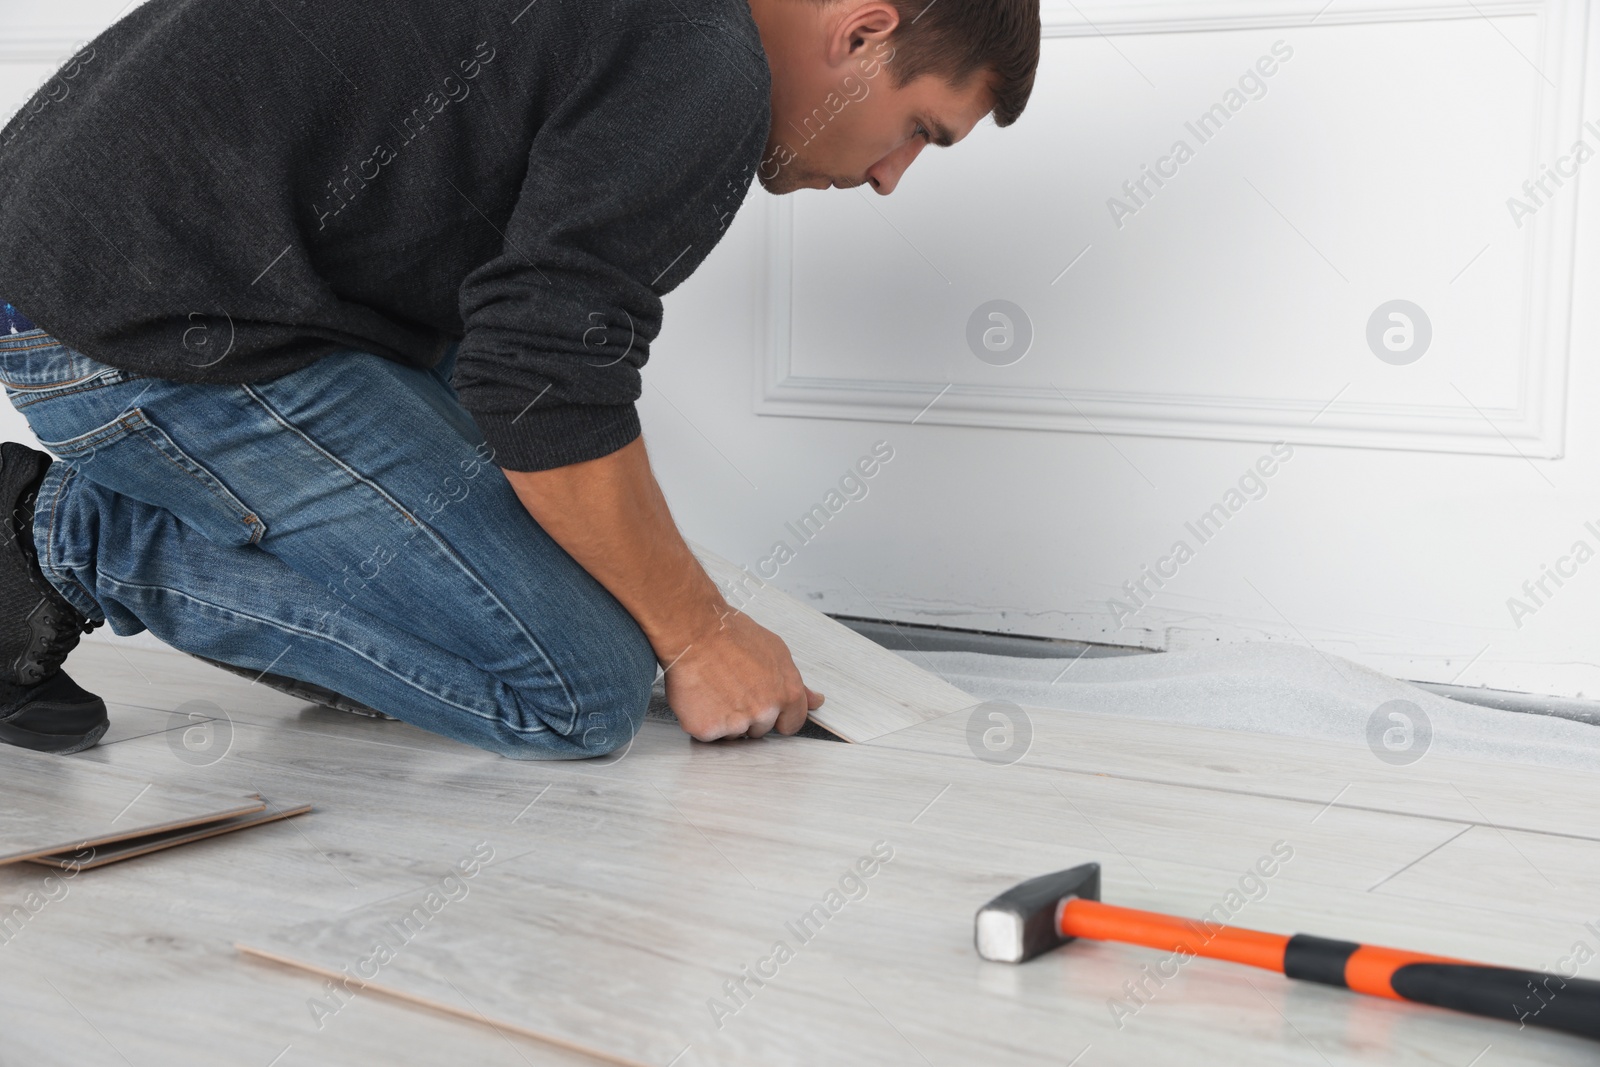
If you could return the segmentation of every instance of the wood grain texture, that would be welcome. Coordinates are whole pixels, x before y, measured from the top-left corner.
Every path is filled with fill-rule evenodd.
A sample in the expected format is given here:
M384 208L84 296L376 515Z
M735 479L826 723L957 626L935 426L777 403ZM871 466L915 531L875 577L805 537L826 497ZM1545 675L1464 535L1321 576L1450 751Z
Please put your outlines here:
M158 780L120 772L88 759L50 755L4 746L0 755L0 865L54 853L66 852L257 812L266 806L260 799L227 790L212 790L169 780Z
M234 725L226 757L183 773L205 788L314 799L317 812L252 831L248 848L221 838L75 879L24 864L0 869L0 917L53 877L71 890L0 940L0 1034L18 1062L213 1064L483 1063L576 1065L603 1062L786 1064L1061 1064L1160 1065L1470 1064L1523 1063L1562 1066L1593 1063L1593 1046L1571 1038L1298 984L1212 961L1192 961L1118 1028L1107 1003L1165 958L1138 948L1080 943L1019 968L983 962L971 950L973 911L1019 879L1093 859L1105 863L1107 900L1194 916L1218 904L1274 840L1291 842L1296 855L1234 919L1259 929L1318 933L1533 968L1556 965L1593 920L1600 860L1588 840L1508 831L1248 792L1260 767L1264 787L1354 753L1218 731L1118 732L1116 722L1086 734L1083 760L1116 773L984 763L965 746L946 754L788 738L701 746L673 727L649 723L627 751L607 760L557 764L506 761L414 729L305 706L169 653L137 656L145 681L117 657L85 662L80 679L101 691L212 699ZM879 840L895 856L719 1028L706 1005L739 978ZM372 942L483 841L495 855L377 974L375 988L338 996L331 1016L312 1009L334 995L327 983L372 952ZM146 781L179 767L167 737L155 732L93 751L94 759ZM320 975L235 951L238 942L318 966ZM604 1052L605 1061L527 1037L512 1026ZM1494 778L1481 775L1467 792L1494 791ZM1062 712L1064 746L1080 725Z
M1238 920L1284 933L1302 930L1535 967L1556 957L1587 914L1600 870L1600 846L1544 834L1492 853L1502 869L1521 851L1561 883L1532 897L1453 880L1447 895L1429 887L1459 828L1385 813L1314 809L1295 801L1241 797L1117 779L1071 778L1045 768L1004 767L815 741L695 747L652 723L627 759L601 771L550 767L537 839L472 882L470 892L403 936L400 924L422 904L422 890L242 942L244 949L331 975L352 973L383 943L393 955L359 977L373 988L448 1011L485 1016L501 1029L586 1048L619 1063L780 1064L929 1062L1061 1064L1092 1043L1097 1063L1320 1063L1321 1048L1354 1050L1381 1034L1388 1063L1424 1062L1444 1047L1467 1062L1489 1042L1549 1063L1579 1062L1581 1042L1521 1034L1514 1028L1427 1012L1374 1020L1372 1008L1220 964L1198 962L1134 1024L1117 1026L1107 1004L1162 956L1116 946L1078 945L1021 969L983 963L971 952L971 915L980 903L1019 879L1093 858L1106 864L1108 900L1200 916L1223 900L1275 841L1288 841L1296 854ZM894 849L859 899L843 904L816 930L794 926L878 840ZM743 999L726 992L771 957L780 940L795 954ZM1525 890L1539 875L1524 869L1518 883ZM1317 1043L1305 1045L1279 1012ZM1402 894L1384 886L1415 878Z
M811 715L812 720L847 741L861 742L977 705L980 701L931 673L916 666L791 597L742 568L700 546L690 546L732 606L785 640L807 685L824 694L827 703Z
M1569 770L1426 755L1408 767L1384 763L1363 745L1146 721L1056 709L1018 708L1026 718L1028 738L1018 740L1018 765L1056 770L1075 776L1107 776L1250 796L1293 799L1314 807L1399 813L1453 823L1572 836L1600 842L1600 805L1579 799L1593 794L1594 776ZM973 712L947 716L870 740L876 746L963 760L973 757Z
M312 810L312 804L278 806L266 802L266 809L255 814L237 816L185 829L156 833L81 850L31 857L27 862L64 870L92 870L114 863L304 814Z
M315 797L319 811L252 830L248 842L202 841L153 859L77 876L21 863L0 870L0 1062L209 1067L222 1062L277 1067L468 1062L485 1067L593 1067L601 1061L370 994L347 999L332 1017L315 1017L307 1004L328 995L323 982L303 972L242 958L231 943L243 933L322 915L432 881L469 847L468 831L445 814L511 819L527 802L523 767L407 727L400 731L306 705L172 653L120 650L85 641L67 665L78 681L103 695L139 699L161 715L194 699L212 700L237 726L232 749L212 767L179 763L164 734L154 731L79 756L146 781L179 772L230 792ZM421 791L403 787L407 763L431 766L434 775ZM457 809L450 799L452 780L479 782ZM362 770L345 785L343 767Z

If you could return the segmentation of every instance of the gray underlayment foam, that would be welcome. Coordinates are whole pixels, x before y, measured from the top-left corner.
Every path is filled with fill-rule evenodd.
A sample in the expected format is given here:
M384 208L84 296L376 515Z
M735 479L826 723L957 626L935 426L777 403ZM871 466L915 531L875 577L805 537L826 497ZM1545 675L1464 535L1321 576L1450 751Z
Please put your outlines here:
M1391 700L1407 700L1422 710L1432 726L1431 755L1593 770L1600 767L1600 726L1553 717L1479 707L1441 697L1342 658L1281 642L1250 642L1168 653L1077 659L1033 659L968 652L895 652L980 699L1218 728L1367 744L1368 723L1379 706Z

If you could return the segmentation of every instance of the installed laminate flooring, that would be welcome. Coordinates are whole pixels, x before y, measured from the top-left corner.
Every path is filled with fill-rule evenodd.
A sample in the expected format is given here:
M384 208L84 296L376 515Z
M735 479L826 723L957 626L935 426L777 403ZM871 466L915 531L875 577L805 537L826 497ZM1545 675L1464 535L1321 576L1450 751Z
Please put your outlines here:
M1579 940L1600 947L1600 845L1572 831L1583 825L1526 795L1531 777L1506 767L1508 826L1463 822L1383 767L1371 781L1417 813L1327 802L1371 753L1223 732L1093 722L1067 713L1031 712L1035 747L1009 767L975 758L962 712L855 746L790 738L702 747L667 725L650 724L622 758L563 765L503 761L397 724L313 709L180 656L85 644L70 664L75 676L116 699L113 716L147 715L137 735L75 758L148 780L309 800L315 812L68 878L20 866L0 870L0 914L55 876L65 888L0 944L0 1063L174 1064L431 1063L643 1063L1076 1064L1564 1064L1595 1063L1595 1047L1576 1039L1341 993L1211 961L1192 961L1119 1027L1109 1005L1162 954L1083 942L1019 968L982 962L971 950L972 912L993 894L1025 877L1092 859L1105 863L1106 900L1197 916L1227 898L1256 859L1281 840L1295 853L1233 919L1244 926L1358 939L1527 967L1557 966ZM214 708L218 745L209 764L158 726L172 709L198 700ZM1437 764L1427 782L1452 782L1493 815L1497 769ZM734 997L725 985L769 964L777 940L794 950L762 984ZM894 852L858 890L842 878L879 842ZM790 930L810 908L848 899L803 939ZM398 950L375 970L362 966L383 936ZM326 984L360 966L377 988ZM293 968L236 951L235 943L296 962ZM592 1051L592 1057L528 1037L534 1033Z
M970 758L990 712L1022 717L1012 726L1011 748L998 754L1021 765L1057 770L1070 775L1108 776L1214 792L1292 799L1313 807L1393 812L1491 828L1530 829L1600 841L1600 802L1595 776L1563 769L1423 755L1417 762L1400 767L1377 758L1366 746L1120 718L1101 714L986 704L968 712L940 717L869 741L876 746L961 760Z
M1256 860L1281 842L1294 856L1238 917L1271 929L1317 931L1539 966L1583 920L1595 892L1600 849L1558 837L1538 839L1539 868L1564 874L1559 891L1544 893L1538 917L1481 893L1441 910L1419 860L1449 841L1432 821L1342 810L1321 821L1292 801L1200 801L1140 782L1057 783L1048 771L935 765L874 749L695 752L666 731L651 730L636 753L598 782L553 781L540 846L482 874L461 902L427 910L424 890L244 942L249 950L335 977L353 972L382 990L601 1053L621 1063L764 1064L940 1062L1045 1064L1092 1045L1098 1062L1310 1063L1363 1049L1375 1007L1286 987L1277 979L1210 962L1188 967L1179 992L1164 993L1136 1025L1117 1026L1107 1003L1162 954L1082 944L1021 969L980 962L971 954L971 912L1016 879L1096 858L1106 863L1108 899L1199 915L1224 900ZM1594 1051L1578 1042L1429 1013L1384 1019L1395 1063L1452 1049L1464 1063L1495 1040L1546 1062L1580 1062ZM814 927L805 918L872 848L891 857ZM610 845L591 840L589 821L569 806L575 796L630 829ZM1294 1002L1293 1024L1321 1040L1288 1041L1279 1012ZM728 801L754 795L773 819L753 819ZM1405 894L1370 892L1400 872L1416 880ZM1526 880L1501 882L1526 901Z

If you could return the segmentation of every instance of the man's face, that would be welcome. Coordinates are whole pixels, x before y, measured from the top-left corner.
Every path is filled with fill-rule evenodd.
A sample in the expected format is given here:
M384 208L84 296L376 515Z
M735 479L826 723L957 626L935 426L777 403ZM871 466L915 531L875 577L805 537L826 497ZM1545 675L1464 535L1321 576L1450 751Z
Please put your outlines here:
M786 34L778 47L767 46L773 72L772 130L758 177L769 192L782 195L801 189L852 188L869 183L882 196L892 192L909 166L928 144L950 145L964 138L994 107L988 79L980 74L959 88L934 75L921 75L901 88L894 85L894 49L889 37L898 19L890 4L867 4L849 15L821 22L819 35L807 41L799 34Z

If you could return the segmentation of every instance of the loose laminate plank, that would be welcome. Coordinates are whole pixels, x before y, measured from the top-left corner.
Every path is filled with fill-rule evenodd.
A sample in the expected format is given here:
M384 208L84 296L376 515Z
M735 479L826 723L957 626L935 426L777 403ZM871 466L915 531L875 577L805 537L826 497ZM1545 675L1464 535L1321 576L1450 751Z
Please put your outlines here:
M203 788L124 772L87 758L50 755L0 745L0 865L54 853L67 852L257 812L265 807L264 802L235 790Z
M807 685L825 695L826 704L811 715L812 720L847 741L862 742L979 704L977 699L802 603L720 556L697 545L693 549L732 607L784 638Z
M161 832L79 850L32 857L26 862L66 870L92 870L114 863L230 833L263 825L310 812L312 804L297 804L229 818L184 829Z

